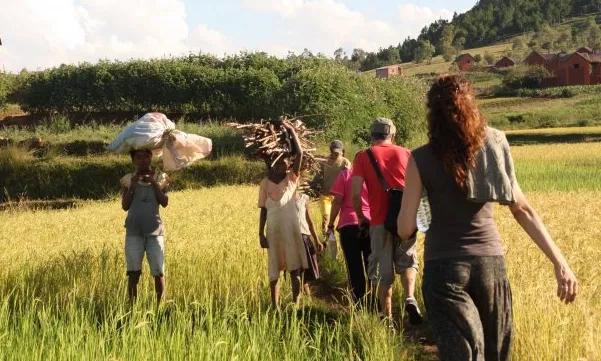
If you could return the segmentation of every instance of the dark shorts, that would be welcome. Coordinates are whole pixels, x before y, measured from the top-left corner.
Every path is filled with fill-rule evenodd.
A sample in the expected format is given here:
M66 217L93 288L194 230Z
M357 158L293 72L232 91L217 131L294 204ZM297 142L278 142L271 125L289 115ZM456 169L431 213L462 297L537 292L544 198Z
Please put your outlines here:
M309 268L304 271L304 281L308 282L316 280L320 278L318 262L317 261L317 253L314 245L312 241L310 236L303 234L302 236L307 257L307 261Z
M436 337L440 360L503 361L509 360L512 337L512 300L509 282L507 278L504 259L501 255L489 257L465 257L427 261L424 268L422 290L428 316Z

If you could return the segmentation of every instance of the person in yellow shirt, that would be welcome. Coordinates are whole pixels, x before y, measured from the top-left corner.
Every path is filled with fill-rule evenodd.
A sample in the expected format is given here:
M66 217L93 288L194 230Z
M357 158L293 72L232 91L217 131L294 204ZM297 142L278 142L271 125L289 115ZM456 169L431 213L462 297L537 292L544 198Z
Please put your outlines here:
M320 209L322 216L322 231L324 235L327 233L327 227L330 216L332 202L334 198L330 191L330 190L339 174L344 169L351 169L351 163L348 159L344 157L345 152L343 143L337 139L330 143L330 155L325 163L323 163L320 171L317 175L314 181L321 183L323 192L319 200Z

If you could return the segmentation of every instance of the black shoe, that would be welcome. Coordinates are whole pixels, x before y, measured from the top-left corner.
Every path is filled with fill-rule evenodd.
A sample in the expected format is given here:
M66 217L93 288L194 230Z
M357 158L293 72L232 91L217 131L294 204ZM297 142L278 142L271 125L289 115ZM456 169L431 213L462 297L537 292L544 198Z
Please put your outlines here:
M416 300L412 297L405 299L405 310L409 316L409 323L412 325L418 325L422 323L423 319Z

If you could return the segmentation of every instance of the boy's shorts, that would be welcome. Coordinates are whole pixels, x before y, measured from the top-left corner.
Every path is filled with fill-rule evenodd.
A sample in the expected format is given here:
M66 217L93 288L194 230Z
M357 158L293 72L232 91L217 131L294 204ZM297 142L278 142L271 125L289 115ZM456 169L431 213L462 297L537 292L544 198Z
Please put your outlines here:
M328 219L329 218L331 211L332 203L334 199L334 195L323 195L319 197L319 201L320 211L323 216L328 216Z
M151 274L156 277L157 276L164 276L164 236L134 236L128 235L126 238L125 245L126 265L127 273L141 271L144 254L145 252L150 268Z
M394 272L401 273L408 269L418 269L418 263L416 253L416 237L402 243L400 238L387 231L383 225L370 226L371 252L368 262L368 276L371 282L387 287L394 283Z

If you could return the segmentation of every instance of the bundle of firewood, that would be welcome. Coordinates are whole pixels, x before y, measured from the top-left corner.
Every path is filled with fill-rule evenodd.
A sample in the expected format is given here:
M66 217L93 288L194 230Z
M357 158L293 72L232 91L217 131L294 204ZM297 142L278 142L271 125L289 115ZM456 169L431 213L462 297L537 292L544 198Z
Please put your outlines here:
M301 183L299 187L299 190L303 193L307 195L312 198L316 198L320 197L323 193L323 189L322 184L321 182L312 182L306 181L302 183Z
M245 147L255 150L251 154L262 159L272 167L279 160L283 158L294 158L297 153L295 145L283 124L286 121L294 128L303 149L303 159L301 169L302 174L313 173L319 170L319 162L312 153L316 151L315 145L310 138L319 132L310 129L297 117L289 119L284 117L277 121L266 121L259 123L248 124L228 123L226 125L244 132Z

